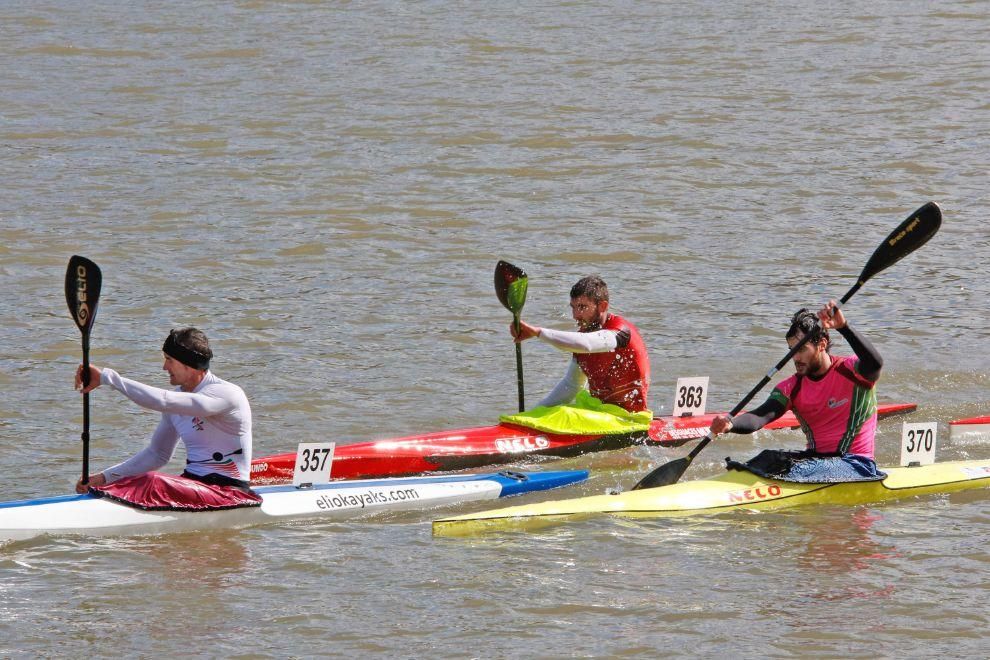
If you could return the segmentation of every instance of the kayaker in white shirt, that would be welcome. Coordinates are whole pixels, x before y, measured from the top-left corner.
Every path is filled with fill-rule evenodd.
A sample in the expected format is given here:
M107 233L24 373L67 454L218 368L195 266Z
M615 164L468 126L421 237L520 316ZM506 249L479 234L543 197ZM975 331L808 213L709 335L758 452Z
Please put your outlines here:
M252 448L252 414L246 395L240 387L216 377L208 368L213 354L205 334L194 327L171 331L163 346L164 358L163 370L168 371L174 390L161 389L122 377L114 370L90 364L89 386L82 387L82 365L76 370L75 387L86 394L105 383L142 407L161 412L161 419L147 446L132 457L101 472L89 475L87 485L80 479L76 486L76 492L85 493L90 486L99 487L124 477L142 474L159 469L168 463L180 438L186 447L187 465L182 476L210 484L248 489Z

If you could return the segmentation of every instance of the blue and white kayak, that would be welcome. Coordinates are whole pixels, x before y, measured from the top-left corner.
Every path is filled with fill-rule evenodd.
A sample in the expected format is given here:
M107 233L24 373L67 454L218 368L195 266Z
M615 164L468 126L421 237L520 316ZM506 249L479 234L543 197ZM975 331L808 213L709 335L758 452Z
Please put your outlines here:
M290 486L264 486L253 489L262 499L261 506L211 511L148 511L89 494L60 496L0 503L0 541L22 540L45 534L119 535L148 534L258 525L274 521L309 518L337 521L366 517L377 513L427 509L474 501L487 500L560 487L587 480L588 470L571 471L513 472L341 481L301 488Z

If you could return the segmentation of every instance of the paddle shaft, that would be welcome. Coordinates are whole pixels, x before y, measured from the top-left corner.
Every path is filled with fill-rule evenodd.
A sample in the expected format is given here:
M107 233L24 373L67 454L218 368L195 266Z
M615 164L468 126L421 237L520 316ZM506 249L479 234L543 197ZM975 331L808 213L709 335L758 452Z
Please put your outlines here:
M522 358L521 344L516 342L515 349L517 376L518 400L519 412L525 412L524 393L523 366ZM520 331L520 319L517 313L514 317L515 328L518 335Z
M89 466L90 422L90 414L89 393L83 393L83 429L81 434L82 446L82 481L83 485L88 484ZM90 343L90 336L88 330L83 330L82 338L83 370L81 376L82 385L84 389L89 385L90 377L90 363L89 359Z

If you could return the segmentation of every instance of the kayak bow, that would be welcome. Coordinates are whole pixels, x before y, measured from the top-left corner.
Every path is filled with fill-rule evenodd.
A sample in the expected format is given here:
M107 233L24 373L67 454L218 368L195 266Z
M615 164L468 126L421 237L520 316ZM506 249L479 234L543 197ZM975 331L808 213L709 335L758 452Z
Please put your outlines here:
M969 436L981 436L990 435L990 416L981 416L955 420L950 422L950 440L959 440Z
M254 490L263 500L261 506L211 511L147 511L88 494L60 496L0 503L0 541L21 540L44 534L79 534L92 535L149 534L256 525L274 521L309 517L335 521L347 520L383 512L415 510L508 496L560 487L586 480L589 472L581 470L542 472L452 475L397 479L335 482L302 489L291 486L264 486Z
M331 471L333 479L375 478L413 475L431 472L470 469L515 462L526 456L570 457L592 452L620 449L638 444L669 446L677 446L704 436L717 412L691 417L658 417L654 419L648 432L614 435L578 435L554 434L506 423L489 426L439 432L336 446ZM296 456L295 451L256 459L252 462L251 477L253 483L264 484L292 482ZM911 403L879 404L877 413L881 418L914 411L918 405ZM789 410L785 415L764 427L765 430L799 428L799 423Z
M433 524L433 534L441 536L462 536L497 530L526 529L603 514L637 518L670 517L743 511L764 511L809 504L832 504L855 505L990 486L990 459L938 463L926 466L882 468L889 475L883 481L816 484L786 482L766 479L745 471L729 471L712 478L620 493L552 501L485 511L437 520Z

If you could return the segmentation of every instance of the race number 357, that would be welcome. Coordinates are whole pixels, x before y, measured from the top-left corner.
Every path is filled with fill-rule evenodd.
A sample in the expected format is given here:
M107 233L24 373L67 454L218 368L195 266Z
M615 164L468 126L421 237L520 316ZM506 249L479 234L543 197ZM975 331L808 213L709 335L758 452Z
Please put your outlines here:
M299 443L297 450L293 481L293 486L308 485L329 482L335 443Z
M905 466L910 464L927 465L934 463L937 440L937 421L928 423L904 423L902 429L901 465Z

